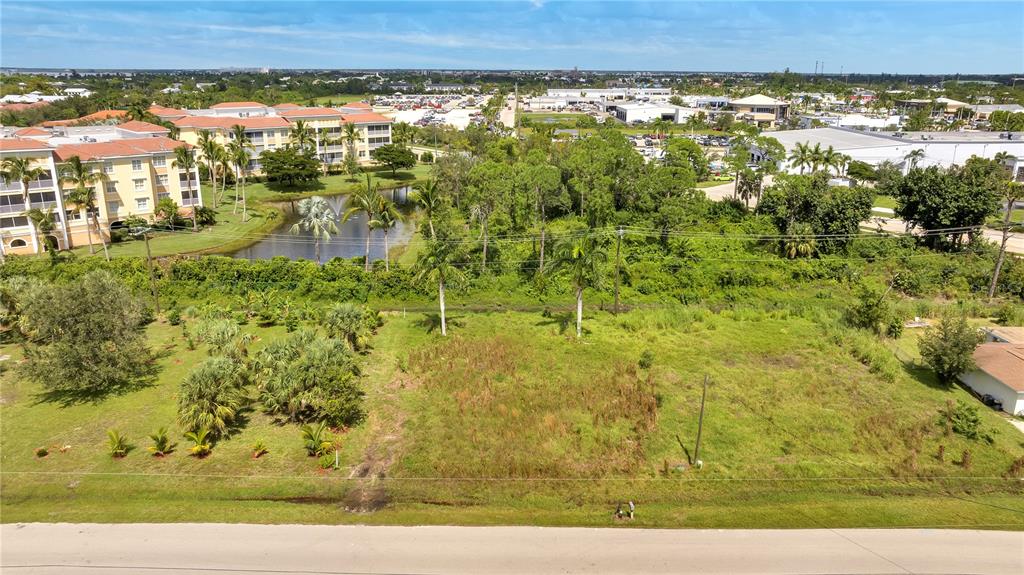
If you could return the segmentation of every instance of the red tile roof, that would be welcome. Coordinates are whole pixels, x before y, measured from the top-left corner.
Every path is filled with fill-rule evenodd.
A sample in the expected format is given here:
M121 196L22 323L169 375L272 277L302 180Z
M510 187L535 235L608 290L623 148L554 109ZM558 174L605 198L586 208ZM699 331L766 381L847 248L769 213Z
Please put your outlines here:
M36 140L14 137L16 138L0 138L0 151L5 151L9 152L18 151L41 150L48 150L53 149L47 143Z
M47 121L42 123L42 126L46 127L63 126L82 125L114 119L118 119L127 117L127 112L123 110L103 110L75 119Z
M48 102L39 101L41 102L27 103L16 103L0 104L0 110L6 111L17 112L23 111L29 109L44 107L51 104Z
M267 107L263 104L258 102L248 101L241 101L239 102L226 102L215 104L209 107L213 109L247 108L260 107Z
M165 127L147 122L133 120L118 125L117 128L139 133L169 133L169 129Z
M974 359L978 368L1000 381L1005 385L1019 392L1024 392L1024 345L1018 344L990 342L979 345L974 352Z
M153 104L147 111L156 116L162 118L182 117L189 114L185 110L161 106Z
M355 123L359 124L364 123L390 123L394 120L380 114L372 112L368 112L366 113L344 114L343 119L344 122Z
M145 155L162 152L171 152L176 148L184 146L191 147L184 143L165 137L154 137L150 138L136 138L93 143L60 145L56 150L56 156L60 161L64 161L73 156L77 156L84 161L99 159Z
M249 129L284 127L292 126L286 119L279 117L240 118L205 116L187 116L171 121L177 126L204 129L220 129L229 130L237 124Z
M272 107L278 110L293 109L302 107L293 103L281 103Z
M26 127L28 128L23 128L13 133L17 136L23 137L30 136L49 136L50 132L42 129L38 127Z
M340 118L343 114L341 111L333 108L319 107L310 107L304 108L286 109L279 112L279 116L287 118L316 117L336 117Z

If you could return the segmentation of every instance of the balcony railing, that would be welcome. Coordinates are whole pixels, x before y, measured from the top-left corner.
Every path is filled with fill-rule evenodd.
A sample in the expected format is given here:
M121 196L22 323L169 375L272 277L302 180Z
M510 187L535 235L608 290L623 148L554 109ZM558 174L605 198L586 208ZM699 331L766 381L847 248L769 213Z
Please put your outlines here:
M45 210L51 207L57 207L57 201L42 201L40 202L31 202L31 208L37 208Z
M12 204L10 205L0 205L0 214L19 213L25 211L24 204Z
M42 180L34 180L29 182L29 189L31 190L46 189L54 187L54 179L44 179ZM9 192L14 191L21 192L23 189L21 181L9 182L0 181L0 192Z
M182 198L181 206L187 206L198 205L199 203L199 199L197 198Z

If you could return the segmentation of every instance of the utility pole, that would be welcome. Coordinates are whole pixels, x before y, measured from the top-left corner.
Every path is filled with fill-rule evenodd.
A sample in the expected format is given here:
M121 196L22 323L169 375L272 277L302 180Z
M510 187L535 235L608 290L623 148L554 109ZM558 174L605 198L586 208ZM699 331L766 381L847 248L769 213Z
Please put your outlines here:
M702 467L702 463L699 457L699 453L701 441L703 424L705 403L707 387L709 382L709 377L705 375L703 386L700 408L699 415L698 432L696 440L696 444L694 454L694 463L698 468L698 469Z
M616 255L616 266L615 289L614 314L618 316L620 301L620 255L621 243L624 232L623 228L620 225L617 230Z
M132 233L136 235L141 234L144 240L146 248L147 265L150 281L152 295L154 299L155 309L156 314L161 313L158 290L153 266L151 253L148 234L150 228L136 228Z

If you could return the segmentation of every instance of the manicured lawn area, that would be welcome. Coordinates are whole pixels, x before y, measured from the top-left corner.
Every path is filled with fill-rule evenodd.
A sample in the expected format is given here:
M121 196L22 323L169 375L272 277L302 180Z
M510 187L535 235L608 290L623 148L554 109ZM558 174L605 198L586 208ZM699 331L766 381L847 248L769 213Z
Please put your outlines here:
M714 180L698 182L695 186L699 189L707 188L729 183L733 181L732 179L728 179L720 181Z
M609 525L616 502L632 499L638 503L637 527L696 527L974 526L1024 529L1021 514L982 504L1023 510L1021 481L1001 478L1015 459L1024 456L1024 438L992 412L981 410L983 426L999 429L992 445L943 433L936 416L947 400L968 398L961 389L940 387L914 371L900 371L891 383L874 375L812 320L782 311L677 309L636 310L619 316L588 310L583 342L574 340L569 313L450 311L450 337L442 341L429 314L392 312L363 360L368 419L342 436L341 471L322 471L304 454L297 426L276 423L256 409L241 432L219 443L205 461L187 457L183 439L178 452L159 460L146 453L147 434L166 424L180 438L174 422L177 384L206 351L187 349L180 328L157 322L147 329L153 349L164 351L158 384L98 403L63 407L38 401L38 390L9 372L0 375L0 461L3 521L234 521L328 523ZM698 470L687 468L693 455L703 376L711 375ZM105 430L117 427L139 447L118 462L107 456ZM284 333L282 328L244 327L259 338L256 349ZM350 513L344 506L368 499L384 507L372 513ZM259 438L271 448L267 456L253 461L248 447ZM71 446L37 460L33 448ZM964 450L972 451L970 470L956 464ZM9 345L0 350L19 358L19 348ZM649 367L637 365L647 351ZM945 445L944 461L935 455Z
M895 198L887 195L880 195L876 195L873 204L874 207L882 207L892 209L896 209L896 202Z
M327 96L314 99L314 102L318 105L323 105L331 102L336 105L346 103L362 101L368 101L373 95L363 95L341 94L339 95Z

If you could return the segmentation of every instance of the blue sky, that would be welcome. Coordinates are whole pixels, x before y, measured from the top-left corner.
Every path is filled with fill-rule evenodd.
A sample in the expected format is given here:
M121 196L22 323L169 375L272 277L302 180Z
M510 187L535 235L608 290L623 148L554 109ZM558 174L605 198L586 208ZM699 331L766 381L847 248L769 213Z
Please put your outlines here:
M579 1L467 2L216 2L21 2L2 0L0 4L0 66L104 68L204 68L268 66L275 68L549 68L750 71L792 70L812 72L817 60L824 60L826 72L925 73L1024 73L1024 2L889 3L871 2L583 2Z

